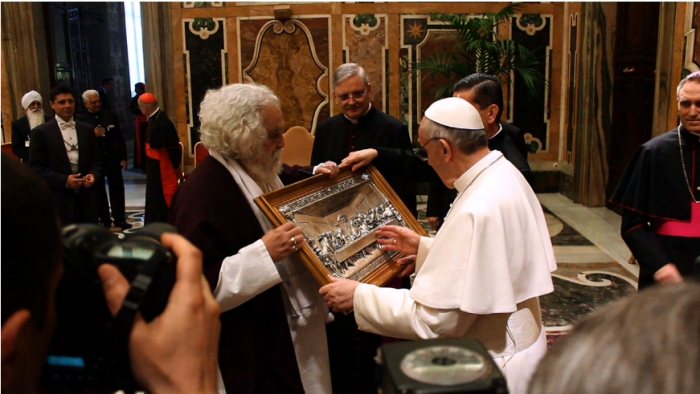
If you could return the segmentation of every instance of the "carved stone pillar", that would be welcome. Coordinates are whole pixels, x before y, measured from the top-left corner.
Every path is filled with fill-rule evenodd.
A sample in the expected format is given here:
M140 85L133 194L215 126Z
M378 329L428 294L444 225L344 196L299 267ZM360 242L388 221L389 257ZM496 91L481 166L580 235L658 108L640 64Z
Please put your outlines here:
M11 121L23 116L24 111L20 102L23 95L30 90L40 90L40 78L35 43L34 26L31 2L4 2L1 4L2 10L2 100L3 104L2 108L3 142L11 141ZM44 102L47 106L49 101L45 97Z
M154 94L158 100L160 108L164 110L173 123L177 123L177 119L174 83L173 50L171 19L170 7L172 3L166 2L141 2L142 27L143 31L144 56L146 79L146 91Z
M583 2L582 7L582 35L580 60L581 65L577 83L579 87L576 121L577 125L575 163L573 182L573 196L575 202L588 206L605 206L605 190L608 178L606 150L606 131L609 132L611 113L611 96L611 75L606 46L605 15L599 2Z

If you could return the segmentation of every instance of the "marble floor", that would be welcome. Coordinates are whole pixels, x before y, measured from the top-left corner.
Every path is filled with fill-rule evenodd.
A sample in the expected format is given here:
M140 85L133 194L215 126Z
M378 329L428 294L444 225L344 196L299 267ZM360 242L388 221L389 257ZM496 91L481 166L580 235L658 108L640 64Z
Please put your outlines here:
M554 292L541 298L543 319L550 344L568 332L577 320L599 307L635 292L639 269L638 265L628 263L631 254L621 238L619 231L621 220L620 216L605 208L588 208L575 203L560 194L539 194L538 197L544 210L557 262L558 268L552 275L555 288ZM125 181L128 221L134 224L134 228L126 232L137 231L143 224L143 213L145 189L145 176L141 173L126 171ZM418 196L419 223L432 235L436 234L425 218L425 212L427 200L426 196ZM112 228L116 233L120 229Z

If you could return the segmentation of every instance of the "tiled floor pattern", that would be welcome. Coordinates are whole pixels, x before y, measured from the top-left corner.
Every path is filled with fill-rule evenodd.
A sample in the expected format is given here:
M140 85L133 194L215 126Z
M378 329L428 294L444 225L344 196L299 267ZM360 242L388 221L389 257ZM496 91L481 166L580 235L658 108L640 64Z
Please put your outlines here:
M566 334L577 320L599 307L636 291L638 266L628 264L630 253L619 234L620 216L604 208L588 208L572 202L559 194L540 194L538 197L543 206L558 266L557 270L552 274L555 288L554 292L541 298L544 323L550 343L555 342L561 335ZM136 231L143 225L143 197L145 193L145 176L135 173L125 180L127 191L127 221L135 225L128 233ZM430 226L425 215L426 204L427 200L425 196L418 196L419 223L434 237L435 232ZM120 232L116 227L111 231Z

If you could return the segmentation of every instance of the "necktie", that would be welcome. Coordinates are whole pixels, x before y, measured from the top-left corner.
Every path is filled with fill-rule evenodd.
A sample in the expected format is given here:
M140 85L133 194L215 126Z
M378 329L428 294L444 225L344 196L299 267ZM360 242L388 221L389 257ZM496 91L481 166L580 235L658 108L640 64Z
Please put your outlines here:
M70 121L70 122L63 123L60 125L62 130L75 127L75 123L74 121Z

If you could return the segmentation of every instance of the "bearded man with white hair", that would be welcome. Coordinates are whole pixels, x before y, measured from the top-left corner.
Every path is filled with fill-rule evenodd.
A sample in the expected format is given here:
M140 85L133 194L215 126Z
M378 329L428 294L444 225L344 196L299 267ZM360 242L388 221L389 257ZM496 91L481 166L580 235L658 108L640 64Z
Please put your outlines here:
M304 178L303 171L338 175L336 163L326 162L315 167L288 166L280 163L280 155L284 146L284 125L279 100L269 88L255 84L232 84L217 90L209 90L200 106L201 140L210 153L196 168L174 195L169 214L169 222L203 253L204 273L222 310L221 321L222 327L219 351L219 366L222 378L220 392L233 393L331 393L331 387L327 345L325 339L325 323L329 315L327 307L319 295L319 286L295 253L306 242L301 228L290 222L275 229L252 200L258 196Z
M21 159L24 163L28 162L30 139L30 131L36 127L52 119L45 115L42 106L43 101L41 95L37 92L33 90L23 96L21 103L26 112L25 116L12 122L12 150L13 154Z
M448 188L457 188L458 194L452 207L435 238L422 237L409 229L396 226L383 226L376 234L389 238L377 240L386 249L415 255L415 281L411 290L382 288L349 280L332 278L333 283L320 289L333 311L353 309L359 329L382 335L415 340L424 339L471 337L481 340L505 375L510 394L526 393L529 378L546 350L546 339L542 323L538 297L554 291L550 273L557 268L548 230L540 203L520 171L498 151L490 151L481 116L474 106L465 100L454 97L437 101L427 109L419 129L419 139L422 147L415 155L427 161Z

